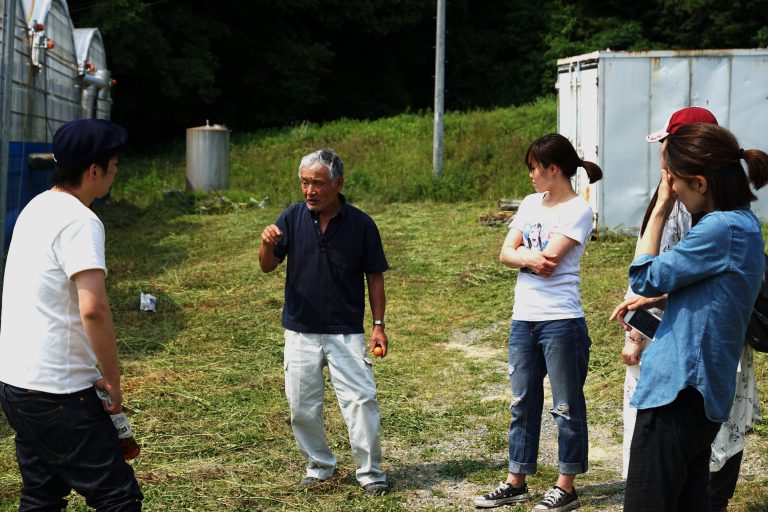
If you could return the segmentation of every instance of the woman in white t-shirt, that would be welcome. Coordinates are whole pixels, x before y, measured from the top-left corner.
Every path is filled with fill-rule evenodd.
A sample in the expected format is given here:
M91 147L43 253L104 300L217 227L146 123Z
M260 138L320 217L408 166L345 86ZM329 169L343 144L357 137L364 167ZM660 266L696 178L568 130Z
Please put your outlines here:
M573 483L576 475L587 471L588 439L585 401L583 387L588 368L590 341L579 292L580 278L580 260L593 227L593 212L587 202L574 191L571 181L579 166L584 168L591 183L601 179L602 171L596 164L581 160L570 142L560 134L550 134L535 141L527 150L526 159L535 193L526 197L521 204L502 247L499 261L512 268L519 268L509 341L509 371L512 393L508 477L498 488L474 499L476 508L489 508L528 500L526 475L536 473L542 409L544 400L543 381L549 375L553 398L552 414L558 427L558 480L533 510L567 511L579 508L579 502Z

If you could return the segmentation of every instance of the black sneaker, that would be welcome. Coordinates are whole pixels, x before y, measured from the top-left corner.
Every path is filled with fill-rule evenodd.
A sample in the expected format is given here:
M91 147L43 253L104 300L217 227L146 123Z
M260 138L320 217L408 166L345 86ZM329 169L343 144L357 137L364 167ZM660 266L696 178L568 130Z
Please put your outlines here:
M321 484L326 482L327 480L314 477L305 477L299 482L299 487L313 487Z
M541 502L534 507L532 511L565 512L579 508L580 506L575 488L569 493L557 486L554 487L545 492L544 496Z
M474 504L476 508L491 508L498 507L503 505L522 502L528 500L528 490L526 484L519 488L513 487L510 483L502 482L496 489L484 495L480 496L474 498Z
M377 496L386 494L389 490L389 485L384 481L377 482L373 482L366 484L363 488L367 494Z
M334 475L326 479L323 479L315 477L308 476L302 479L299 484L299 487L304 488L314 487L328 482L337 474L335 472Z
M335 478L339 476L338 470L334 470L333 474L326 478L322 478L307 476L300 481L299 486L301 488L305 488L314 487L326 483Z

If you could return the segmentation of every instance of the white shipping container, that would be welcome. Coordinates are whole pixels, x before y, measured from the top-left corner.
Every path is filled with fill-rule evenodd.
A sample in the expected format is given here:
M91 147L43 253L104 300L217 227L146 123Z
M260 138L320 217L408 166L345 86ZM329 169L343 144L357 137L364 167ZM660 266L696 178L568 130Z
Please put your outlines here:
M590 185L582 168L574 179L577 191L588 200L596 214L596 229L608 228L631 232L638 232L646 206L660 179L660 143L646 143L645 135L663 128L672 112L687 106L702 106L712 111L720 123L735 133L743 148L757 148L768 152L768 49L733 49L729 50L703 50L624 52L602 51L557 60L558 131L569 139L583 159L596 162L604 171L603 180ZM761 219L768 220L768 187L764 187L751 207Z

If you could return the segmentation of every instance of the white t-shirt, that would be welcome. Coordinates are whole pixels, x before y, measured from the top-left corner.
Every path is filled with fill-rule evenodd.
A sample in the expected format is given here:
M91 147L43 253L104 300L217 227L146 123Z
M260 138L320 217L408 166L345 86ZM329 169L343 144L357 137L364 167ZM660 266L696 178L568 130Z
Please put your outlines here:
M46 191L35 197L21 212L14 229L5 271L0 329L0 381L17 387L59 394L76 392L89 387L100 377L93 351L89 343L81 320L77 290L70 278L81 270L96 269L106 270L104 251L105 234L103 225L96 215L73 196L62 192Z
M522 201L517 214L510 225L511 229L516 229L523 233L523 245L531 250L544 251L552 235L559 234L579 242L561 260L551 277L542 277L523 269L519 273L515 290L515 297L512 320L531 321L538 321L584 317L579 291L580 279L580 262L586 242L592 231L593 223L593 212L588 203L582 198L578 196L552 207L545 207L542 203L546 193L536 193L528 196Z

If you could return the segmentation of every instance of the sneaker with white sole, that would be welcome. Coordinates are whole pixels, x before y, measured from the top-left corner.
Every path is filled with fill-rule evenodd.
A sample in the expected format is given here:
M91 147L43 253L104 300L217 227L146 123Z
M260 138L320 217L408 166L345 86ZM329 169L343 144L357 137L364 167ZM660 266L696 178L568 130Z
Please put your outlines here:
M504 505L522 502L528 500L528 490L526 485L516 488L510 484L502 481L499 486L494 490L486 494L474 498L474 506L477 508L492 508Z
M578 509L580 505L575 487L571 493L557 486L555 486L545 492L542 501L533 508L534 512L538 511L563 512Z

